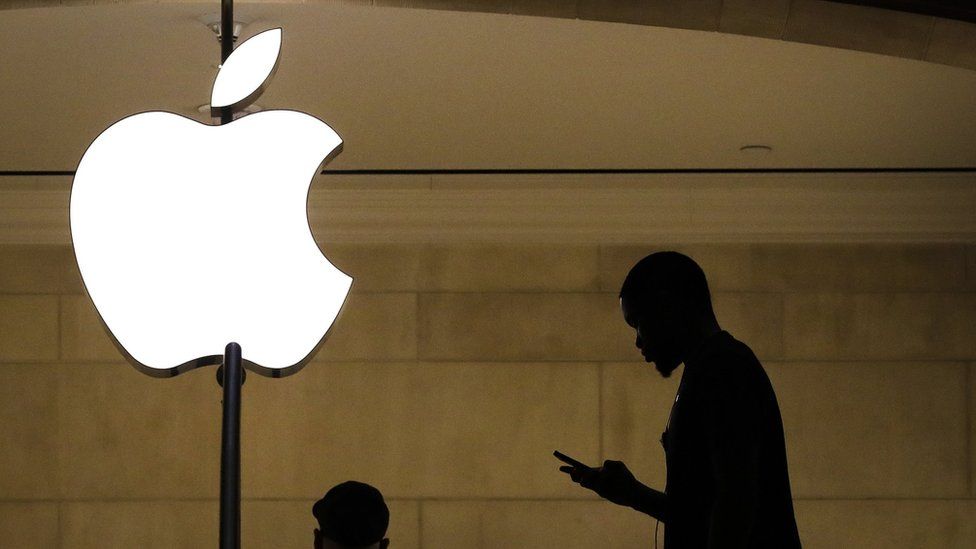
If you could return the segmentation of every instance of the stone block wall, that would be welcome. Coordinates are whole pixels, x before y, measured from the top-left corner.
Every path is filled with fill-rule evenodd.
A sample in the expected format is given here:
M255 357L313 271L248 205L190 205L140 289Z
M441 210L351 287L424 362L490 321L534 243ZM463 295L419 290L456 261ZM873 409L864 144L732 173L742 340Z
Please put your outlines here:
M322 352L301 373L280 380L249 375L243 392L243 528L246 547L311 547L311 503L333 484L353 477L381 488L393 512L390 533L395 548L632 547L652 544L655 521L596 499L559 474L551 452L556 448L589 462L623 459L645 483L663 489L663 452L658 442L679 378L663 379L642 363L617 307L618 286L631 263L660 247L579 245L322 245L335 264L357 279L347 307ZM783 414L800 533L805 547L971 547L976 545L976 426L976 246L951 244L699 244L674 247L698 259L709 278L720 323L757 352L774 384ZM216 545L221 393L210 368L168 379L148 378L124 363L104 333L82 289L69 248L51 246L2 246L0 261L0 547L201 547Z

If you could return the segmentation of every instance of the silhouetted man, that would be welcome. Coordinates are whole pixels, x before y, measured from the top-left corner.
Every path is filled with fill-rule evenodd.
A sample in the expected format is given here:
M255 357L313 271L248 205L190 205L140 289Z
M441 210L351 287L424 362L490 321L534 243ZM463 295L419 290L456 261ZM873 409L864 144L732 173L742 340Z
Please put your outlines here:
M314 504L312 512L319 524L319 528L314 531L314 549L386 549L390 541L385 537L389 522L389 511L379 490L367 484L354 481L346 481L330 489L325 496Z
M748 347L721 329L714 315L704 272L692 259L675 251L652 254L636 264L625 279L619 296L625 322L636 330L636 346L665 378L684 362L685 367L662 441L666 455L667 483L664 493L641 484L620 461L605 461L602 467L591 468L562 456L567 465L559 468L576 482L614 503L631 507L665 523L664 549L800 548L791 497L782 421L773 389L759 361Z

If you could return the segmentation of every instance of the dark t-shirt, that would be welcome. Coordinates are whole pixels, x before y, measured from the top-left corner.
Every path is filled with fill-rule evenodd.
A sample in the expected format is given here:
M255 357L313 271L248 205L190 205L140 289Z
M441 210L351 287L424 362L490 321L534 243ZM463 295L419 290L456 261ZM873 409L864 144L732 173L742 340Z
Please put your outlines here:
M799 549L800 543L793 510L782 421L775 395L766 373L750 348L723 331L708 338L695 358L687 360L667 429L662 436L667 465L667 510L665 520L665 549L705 549L708 545L712 510L720 481L728 488L740 510L752 509L753 521L741 527L750 529L748 548Z

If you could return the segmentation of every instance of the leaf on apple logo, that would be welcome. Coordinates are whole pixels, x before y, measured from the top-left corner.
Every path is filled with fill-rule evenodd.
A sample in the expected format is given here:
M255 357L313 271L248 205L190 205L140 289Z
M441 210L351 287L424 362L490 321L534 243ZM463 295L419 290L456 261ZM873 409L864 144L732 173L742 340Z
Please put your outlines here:
M221 108L229 107L236 111L249 105L259 97L277 68L282 38L282 28L275 28L260 33L250 38L237 47L220 67L212 88L211 105L211 116L219 116Z

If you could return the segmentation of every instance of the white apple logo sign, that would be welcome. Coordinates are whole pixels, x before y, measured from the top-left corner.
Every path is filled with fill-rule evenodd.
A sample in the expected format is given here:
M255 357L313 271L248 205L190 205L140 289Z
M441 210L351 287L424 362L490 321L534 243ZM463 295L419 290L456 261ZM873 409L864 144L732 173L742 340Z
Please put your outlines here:
M246 368L275 378L295 372L310 359L325 338L343 306L353 280L326 260L313 238L307 219L307 197L312 177L341 150L342 140L328 125L313 116L290 110L271 110L250 114L223 126L209 126L170 112L146 112L126 117L103 131L88 148L75 173L70 196L70 232L82 279L102 321L127 359L150 375L171 376L202 365L220 364L226 343L240 342ZM223 65L215 80L211 105L241 108L255 99L277 67L282 29L262 32L239 46Z

